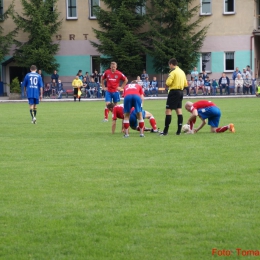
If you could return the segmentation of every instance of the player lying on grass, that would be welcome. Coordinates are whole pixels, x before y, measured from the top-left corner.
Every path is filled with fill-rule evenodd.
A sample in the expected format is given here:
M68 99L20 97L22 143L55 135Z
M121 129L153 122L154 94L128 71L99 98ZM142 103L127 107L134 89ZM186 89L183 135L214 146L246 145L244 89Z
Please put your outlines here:
M124 108L123 104L117 105L116 105L113 103L109 103L107 106L107 107L112 113L112 134L114 134L116 127L116 120L118 119L122 119L122 132L124 132L123 122L124 116ZM142 111L143 117L145 119L149 119L150 124L152 128L144 128L144 131L157 132L158 132L157 126L156 125L156 121L152 114L150 112L146 111ZM129 124L130 122L130 127L135 130L140 131L139 127L138 126L137 118L134 107L131 111Z
M210 127L211 132L215 133L219 133L227 131L229 129L233 134L235 131L234 124L230 123L231 124L222 127L218 127L221 115L221 111L220 110L213 102L205 100L201 100L194 103L190 102L186 102L185 107L186 110L191 113L191 115L187 122L188 125L190 125L190 129L195 133L196 133L201 129L203 128L206 123L206 119L208 119L208 124L211 128ZM201 124L198 128L194 129L193 130L193 125L197 116L202 120Z

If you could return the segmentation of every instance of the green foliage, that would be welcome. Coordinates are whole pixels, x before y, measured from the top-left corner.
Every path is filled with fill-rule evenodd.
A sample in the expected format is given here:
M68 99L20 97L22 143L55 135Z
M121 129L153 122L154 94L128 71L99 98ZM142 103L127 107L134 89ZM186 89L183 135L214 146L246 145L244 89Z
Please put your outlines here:
M52 38L58 31L61 25L62 21L58 21L59 19L59 13L56 4L58 0L48 0L44 1L34 0L21 0L23 7L23 16L17 13L13 15L13 20L20 30L29 34L27 42L23 43L21 47L17 48L14 54L14 58L18 66L29 67L34 64L39 68L43 70L48 73L52 73L53 70L58 68L59 66L54 56L59 50L59 43L53 43Z
M169 69L168 62L170 58L176 58L181 68L187 73L196 65L200 54L199 52L205 38L208 26L200 28L200 24L203 18L202 17L194 21L191 19L198 14L200 6L197 6L193 8L189 8L189 5L195 0L151 0L151 8L148 9L150 29L147 35L146 41L149 45L148 49L150 54L154 60L154 67L157 72L161 72L168 73Z
M3 35L4 31L3 27L0 24L0 63L9 52L12 45L12 44L16 42L14 38L15 37L17 33L17 29L11 31L5 35ZM0 20L3 21L5 20L12 14L14 5L13 2L8 8L4 14L0 15Z
M113 1L106 0L102 1L107 5L108 9L97 8L95 13L101 30L93 29L99 42L91 42L92 45L103 55L100 60L102 66L107 68L112 60L118 63L118 69L127 75L137 77L143 69L144 64L143 59L144 59L145 49L141 41L142 37L140 31L146 20L146 17L136 13L136 8L139 6L144 4L144 1L129 0Z
M1 186L0 191L0 225L1 229L0 258L14 260L26 259L103 260L107 259L122 260L158 260L259 259L255 257L240 257L236 255L236 248L247 250L259 250L260 239L259 226L260 204L259 127L259 98L218 98L213 101L222 109L221 126L233 122L236 127L236 134L228 132L220 134L210 133L207 124L198 134L176 136L177 120L174 114L168 137L160 137L156 134L146 133L146 138L140 138L138 131L131 131L128 139L122 138L120 119L117 123L117 132L111 135L111 121L105 124L101 122L105 102L41 102L37 110L37 125L31 124L28 103L0 103L1 116L0 133L1 150L0 171ZM157 121L157 125L162 128L164 124L165 100L145 100L144 108L152 113ZM211 252L212 248L233 250L231 257L212 257ZM184 122L188 119L189 113L183 110Z
M12 81L10 85L10 93L21 93L21 88L20 83L18 77L15 77Z

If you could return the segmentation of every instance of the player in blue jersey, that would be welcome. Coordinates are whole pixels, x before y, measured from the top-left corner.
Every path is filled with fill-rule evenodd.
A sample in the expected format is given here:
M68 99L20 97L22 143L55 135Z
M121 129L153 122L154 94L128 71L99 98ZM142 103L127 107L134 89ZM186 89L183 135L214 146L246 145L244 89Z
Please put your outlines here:
M30 109L30 113L32 118L32 123L36 125L36 122L37 104L39 104L39 99L42 100L43 92L43 85L42 78L37 72L36 74L37 68L34 64L30 68L31 73L27 73L22 84L24 88L24 92L27 96Z

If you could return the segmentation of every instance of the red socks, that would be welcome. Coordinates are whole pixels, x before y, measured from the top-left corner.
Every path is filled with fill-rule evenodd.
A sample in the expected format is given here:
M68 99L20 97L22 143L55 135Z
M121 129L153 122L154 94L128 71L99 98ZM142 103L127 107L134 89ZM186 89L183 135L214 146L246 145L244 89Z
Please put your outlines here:
M216 129L216 133L219 133L224 132L228 130L228 126L222 126L224 127L220 127Z
M157 128L156 122L154 117L151 117L149 120L151 127L152 125L153 130L156 130Z
M108 119L109 109L106 107L105 106L104 115L105 119Z

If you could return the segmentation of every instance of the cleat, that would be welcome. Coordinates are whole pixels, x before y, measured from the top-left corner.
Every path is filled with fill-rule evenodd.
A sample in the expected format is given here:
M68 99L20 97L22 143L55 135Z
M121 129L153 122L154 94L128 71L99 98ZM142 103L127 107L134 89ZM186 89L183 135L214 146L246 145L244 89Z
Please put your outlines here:
M159 136L164 136L169 135L167 134L169 133L159 132Z
M230 132L235 133L235 128L233 123L231 123L230 125L229 123L229 128Z
M176 135L180 135L182 133L176 132Z
M36 117L33 117L32 123L35 124L36 124Z
M122 137L124 138L128 138L129 136L129 134L126 134Z
M150 128L144 128L143 132L144 131L152 132L152 129Z
M144 134L140 134L140 137L145 137Z
M103 119L103 122L108 122L108 119Z
M159 128L155 130L153 129L151 129L151 133L158 133L159 132Z

